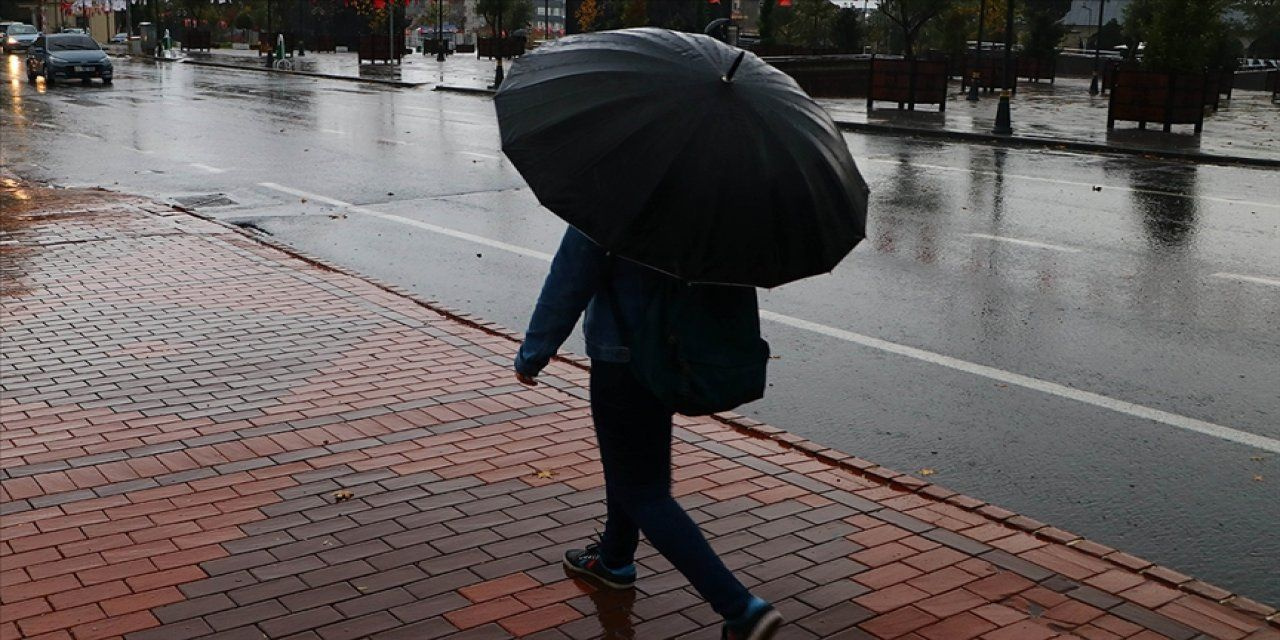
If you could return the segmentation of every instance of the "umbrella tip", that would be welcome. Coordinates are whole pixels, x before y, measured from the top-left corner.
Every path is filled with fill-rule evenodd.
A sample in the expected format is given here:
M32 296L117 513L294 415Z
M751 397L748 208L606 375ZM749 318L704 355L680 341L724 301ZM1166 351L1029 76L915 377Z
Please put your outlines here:
M745 56L746 52L742 50L736 58L726 74L722 77L722 81L726 83L731 83L734 75Z

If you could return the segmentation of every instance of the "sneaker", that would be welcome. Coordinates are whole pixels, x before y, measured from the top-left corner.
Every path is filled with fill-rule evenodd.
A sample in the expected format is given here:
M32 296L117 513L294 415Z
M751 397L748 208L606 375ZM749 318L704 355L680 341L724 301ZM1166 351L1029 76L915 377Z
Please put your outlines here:
M740 617L736 619L726 621L722 629L721 640L768 640L772 638L783 621L782 616L767 602L754 596Z
M616 589L628 589L634 587L636 572L634 563L618 569L613 569L606 567L601 559L597 544L590 544L584 549L571 549L564 554L563 563L566 569L574 573L590 576L609 587Z

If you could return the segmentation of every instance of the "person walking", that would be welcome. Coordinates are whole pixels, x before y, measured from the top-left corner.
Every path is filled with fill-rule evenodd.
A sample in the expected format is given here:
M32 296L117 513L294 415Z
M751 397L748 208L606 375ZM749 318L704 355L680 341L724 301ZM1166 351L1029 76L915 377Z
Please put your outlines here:
M783 618L768 602L751 594L730 572L671 494L672 414L699 416L728 410L763 396L769 348L761 336L755 287L769 288L832 271L864 236L868 189L833 119L788 76L752 54L705 36L648 27L575 35L551 42L520 58L494 98L503 150L543 206L568 223L513 365L519 382L531 385L586 312L584 332L591 361L590 402L605 478L606 524L599 542L565 552L565 567L611 588L630 589L637 579L634 558L640 533L677 568L723 619L724 640L764 640L773 636Z
M684 575L715 612L725 618L721 637L727 640L764 640L772 637L783 619L770 603L751 594L727 568L671 493L672 410L638 379L631 366L633 350L624 337L640 331L643 323L652 321L646 310L668 291L673 278L633 262L613 257L577 229L568 227L553 261L514 364L518 382L531 386L586 312L584 329L591 365L589 398L605 478L607 523L598 543L565 552L563 563L569 571L590 577L611 589L632 589L637 577L634 557L641 534ZM754 289L735 286L729 295L750 296L750 305L733 305L741 313L756 314Z

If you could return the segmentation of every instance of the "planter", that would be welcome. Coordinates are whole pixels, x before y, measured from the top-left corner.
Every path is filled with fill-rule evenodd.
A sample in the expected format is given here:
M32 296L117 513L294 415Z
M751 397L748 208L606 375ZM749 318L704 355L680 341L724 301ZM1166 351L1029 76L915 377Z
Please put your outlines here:
M524 54L527 41L523 38L509 37L500 39L492 38L478 38L476 50L478 57L491 59L496 57L513 58Z
M315 37L313 45L313 50L317 52L336 52L336 44L334 38L329 35L319 35Z
M943 61L884 59L872 58L868 75L867 106L868 114L872 111L876 101L898 102L898 109L914 110L916 104L939 104L939 112L945 112L948 81L947 63Z
M409 52L401 38L394 51L392 47L392 38L385 35L366 35L359 38L357 51L359 64L365 61L393 63L398 61Z
M183 37L182 48L188 51L195 51L200 50L208 52L212 49L212 35L210 31L194 29L187 29Z
M1161 123L1165 132L1169 132L1174 124L1192 124L1196 133L1202 132L1205 107L1211 105L1216 98L1216 86L1207 74L1185 74L1163 73L1121 68L1116 69L1109 103L1107 129L1112 130L1117 120L1138 121L1140 129L1145 129L1148 122Z
M1054 58L1040 59L1025 57L1017 57L1017 77L1023 78L1036 83L1047 79L1051 85L1056 84L1056 55Z
M961 78L961 92L966 91L971 84L975 82L975 73L977 73L976 81L977 87L988 93L1009 88L1015 96L1017 91L1018 61L1015 57L1013 67L1009 70L1009 74L1002 83L1001 78L1004 74L1004 60L1002 56L986 56L981 58L969 60L966 71Z
M765 58L766 62L782 71L794 79L806 93L813 97L839 98L856 97L864 97L868 86L869 60L850 56L795 56L791 57Z
M1266 81L1270 89L1272 102L1280 102L1280 70L1272 70L1267 75Z
M783 44L766 44L758 43L748 48L759 57L821 56L839 55L859 53L854 51L847 51L835 48L814 48Z

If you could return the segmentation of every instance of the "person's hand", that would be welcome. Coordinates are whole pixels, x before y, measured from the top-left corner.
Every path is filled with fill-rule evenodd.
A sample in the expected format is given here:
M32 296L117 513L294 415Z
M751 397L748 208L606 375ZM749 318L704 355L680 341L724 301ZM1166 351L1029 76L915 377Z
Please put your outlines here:
M528 386L535 386L539 383L532 377L528 376L518 372L515 374L518 381L522 384Z

